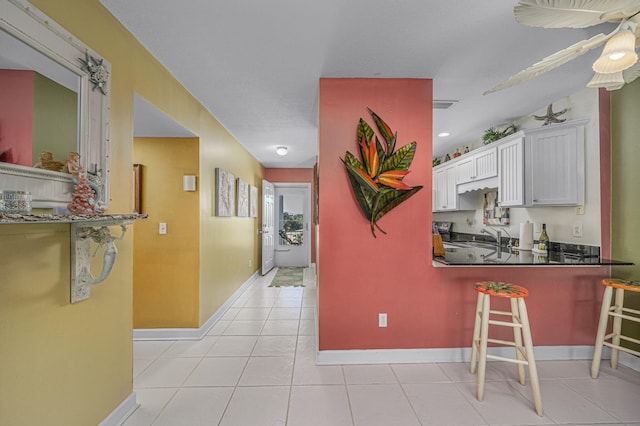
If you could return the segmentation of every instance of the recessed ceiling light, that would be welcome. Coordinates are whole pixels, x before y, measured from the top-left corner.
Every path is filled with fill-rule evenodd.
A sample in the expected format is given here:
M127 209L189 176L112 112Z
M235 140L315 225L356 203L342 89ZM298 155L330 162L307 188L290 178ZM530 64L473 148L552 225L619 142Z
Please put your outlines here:
M279 155L283 156L287 154L288 148L285 146L278 146L276 149L276 153Z
M445 137L450 136L450 132L442 132L437 134L438 137Z

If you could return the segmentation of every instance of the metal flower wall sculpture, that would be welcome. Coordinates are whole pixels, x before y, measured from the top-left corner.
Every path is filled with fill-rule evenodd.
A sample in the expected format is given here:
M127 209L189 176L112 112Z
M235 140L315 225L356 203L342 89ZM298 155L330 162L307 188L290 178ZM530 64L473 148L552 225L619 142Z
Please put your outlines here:
M372 234L376 238L376 228L385 235L386 233L377 223L379 219L424 187L420 186L411 187L402 181L409 172L409 168L414 158L417 145L415 141L395 150L397 135L375 112L368 108L378 130L384 141L381 141L367 122L360 118L357 130L357 142L362 162L348 150L341 161L345 164L354 195L365 217L369 220Z

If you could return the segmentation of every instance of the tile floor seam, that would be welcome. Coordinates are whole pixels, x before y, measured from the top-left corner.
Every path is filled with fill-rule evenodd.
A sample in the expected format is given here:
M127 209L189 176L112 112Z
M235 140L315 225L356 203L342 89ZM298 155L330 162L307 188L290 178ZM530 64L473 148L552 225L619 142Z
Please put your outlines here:
M344 369L344 365L340 365L341 370L342 374L343 384L345 391L345 392L347 399L349 410L351 422L352 425L356 425L353 407L347 381L346 379L346 375Z

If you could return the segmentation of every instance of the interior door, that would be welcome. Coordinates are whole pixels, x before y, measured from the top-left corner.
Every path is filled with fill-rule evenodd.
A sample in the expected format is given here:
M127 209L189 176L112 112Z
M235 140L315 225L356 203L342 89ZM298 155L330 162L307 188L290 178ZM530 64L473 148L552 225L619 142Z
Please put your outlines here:
M266 180L262 180L262 221L261 225L262 247L261 274L264 275L274 267L275 241L274 235L275 219L275 210L274 206L275 194L274 185Z
M311 246L310 231L310 196L311 188L310 184L284 184L276 183L275 188L275 265L279 267L308 267L310 263Z

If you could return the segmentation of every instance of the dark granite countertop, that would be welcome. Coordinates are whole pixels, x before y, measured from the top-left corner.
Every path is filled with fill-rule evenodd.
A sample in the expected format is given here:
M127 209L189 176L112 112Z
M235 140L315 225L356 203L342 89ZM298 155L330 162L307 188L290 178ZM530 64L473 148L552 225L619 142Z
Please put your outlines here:
M633 262L620 261L601 258L599 247L552 243L551 250L545 256L529 251L520 251L515 247L498 246L484 241L458 241L445 242L445 257L433 257L433 261L449 266L590 266L613 265L633 265Z

